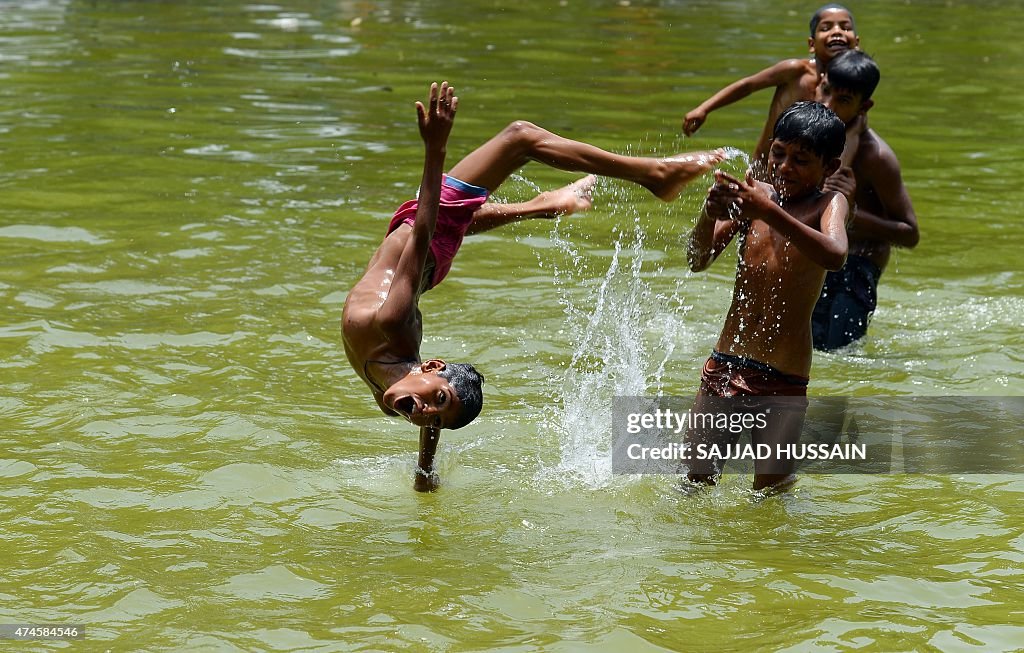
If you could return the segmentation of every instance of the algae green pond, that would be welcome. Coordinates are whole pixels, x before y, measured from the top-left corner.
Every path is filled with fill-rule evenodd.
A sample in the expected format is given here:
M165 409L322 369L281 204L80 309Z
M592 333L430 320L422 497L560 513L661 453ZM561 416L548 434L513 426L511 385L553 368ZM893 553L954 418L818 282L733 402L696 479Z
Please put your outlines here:
M808 475L781 497L752 496L749 475L729 475L712 491L685 497L673 476L616 476L610 466L611 404L616 395L691 395L728 306L734 253L700 275L687 271L683 245L707 186L701 181L668 205L627 184L600 179L591 212L555 221L531 221L467 240L446 282L423 298L424 354L474 362L487 377L485 413L469 427L444 434L438 458L443 487L431 495L412 492L417 433L404 422L384 418L343 357L338 324L346 292L364 268L397 205L415 193L423 161L413 106L430 81L451 80L462 100L448 150L452 163L513 119L525 119L617 152L652 155L723 146L752 148L770 100L764 92L713 114L694 138L680 135L681 116L726 83L781 59L806 55L807 22L818 1L531 1L140 2L34 0L0 6L0 623L80 625L80 639L4 643L13 650L538 651L1009 651L1024 649L1024 479L1018 474ZM896 150L921 224L921 244L893 256L867 340L847 350L815 356L810 393L829 396L1024 396L1024 269L1021 230L1024 47L1018 8L999 2L851 1L863 45L883 70L870 123ZM530 164L498 191L499 201L517 201L579 177Z

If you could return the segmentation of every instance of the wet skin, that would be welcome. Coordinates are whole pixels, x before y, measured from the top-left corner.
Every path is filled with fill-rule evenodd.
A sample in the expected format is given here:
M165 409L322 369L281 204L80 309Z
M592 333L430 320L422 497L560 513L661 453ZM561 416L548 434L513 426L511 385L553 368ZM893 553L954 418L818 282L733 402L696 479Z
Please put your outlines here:
M686 135L693 135L703 124L710 112L739 100L759 90L774 87L774 92L766 122L753 152L753 160L758 163L755 170L757 178L767 180L767 154L772 138L775 121L784 110L798 101L815 99L816 90L830 61L840 52L859 47L859 38L854 29L852 17L847 11L839 9L828 9L822 13L814 34L809 37L807 43L812 59L789 59L781 61L755 74L732 83L686 114L682 123L682 129Z
M769 159L775 187L753 179L750 173L744 181L716 171L716 182L708 194L705 209L694 230L688 247L691 270L698 271L707 268L736 235L740 237L739 258L732 302L716 348L719 352L752 358L768 364L789 375L808 376L811 362L810 317L827 270L839 269L845 261L847 246L845 224L849 207L842 193L820 191L820 183L839 166L839 159L827 162L798 144L773 141Z
M907 190L902 180L900 164L894 152L876 132L867 126L867 112L875 105L871 99L864 100L859 93L832 86L826 74L818 90L816 99L835 112L847 126L847 148L843 155L843 168L826 181L824 188L844 193L855 207L849 229L850 254L869 258L881 271L886 268L893 246L912 248L917 245L919 238L917 217Z

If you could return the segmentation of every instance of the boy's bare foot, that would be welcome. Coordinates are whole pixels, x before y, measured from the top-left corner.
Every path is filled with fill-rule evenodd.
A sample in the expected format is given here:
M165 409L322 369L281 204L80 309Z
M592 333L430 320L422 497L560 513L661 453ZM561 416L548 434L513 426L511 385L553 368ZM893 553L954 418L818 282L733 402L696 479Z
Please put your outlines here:
M544 205L552 207L549 217L570 215L577 212L584 212L592 209L592 192L597 180L596 175L589 175L559 189L542 193L536 198L543 201Z
M726 158L724 150L720 148L712 151L700 151L680 154L659 160L664 167L663 173L663 180L659 183L647 186L658 198L666 202L674 200L688 183L711 170Z

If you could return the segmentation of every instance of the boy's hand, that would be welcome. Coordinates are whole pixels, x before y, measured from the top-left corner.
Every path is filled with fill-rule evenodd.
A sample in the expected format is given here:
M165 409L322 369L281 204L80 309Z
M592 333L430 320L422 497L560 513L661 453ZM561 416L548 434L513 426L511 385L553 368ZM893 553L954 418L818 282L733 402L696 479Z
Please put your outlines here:
M859 136L865 132L868 126L867 117L866 113L860 113L854 117L854 118L850 123L846 125L846 132L848 136Z
M707 113L698 108L687 113L684 118L682 124L682 130L686 136L692 136L702 125L706 121Z
M444 80L439 89L436 82L431 84L427 107L417 100L416 105L419 130L422 138L428 149L433 149L437 151L445 151L447 140L453 124L458 103L458 99L454 94L454 89Z
M730 207L735 205L735 198L733 192L728 189L726 184L719 182L717 178L718 172L716 170L716 183L712 185L705 200L704 213L709 217L719 221L731 220ZM738 211L733 210L732 213L738 213Z
M846 196L852 207L856 188L856 179L853 170L849 167L844 166L825 180L822 187L824 191L831 191L838 192Z
M735 204L739 209L738 213L745 219L764 216L772 208L777 206L770 196L756 181L753 177L752 171L748 170L744 180L739 180L725 172L719 170L715 172L716 187L729 204Z

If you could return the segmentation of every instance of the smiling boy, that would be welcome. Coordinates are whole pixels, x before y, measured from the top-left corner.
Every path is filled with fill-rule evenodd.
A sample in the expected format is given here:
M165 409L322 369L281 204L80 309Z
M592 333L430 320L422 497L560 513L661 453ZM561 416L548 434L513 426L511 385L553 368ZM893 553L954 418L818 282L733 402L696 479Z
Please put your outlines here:
M691 136L705 123L708 113L738 101L759 90L775 86L775 91L764 128L755 148L753 159L759 166L764 164L772 134L772 129L780 113L797 101L815 99L815 92L831 60L837 55L859 45L852 13L846 8L837 4L829 4L817 9L810 21L809 51L814 55L809 59L785 59L751 76L739 80L727 86L686 114L682 122L682 129L687 136Z
M705 412L701 402L711 398L743 396L752 397L774 396L805 397L812 357L811 316L827 270L841 269L847 254L846 221L850 205L841 192L821 190L825 179L838 169L845 140L845 124L830 110L817 102L801 101L784 110L775 123L768 156L771 185L754 180L750 171L743 181L717 170L714 184L688 243L688 261L692 271L704 271L733 239L739 235L739 256L731 305L714 351L704 366L694 412ZM789 437L801 429L805 404L798 404L798 411L783 411L764 429L752 429L753 442ZM754 489L777 486L790 478L790 473L764 473L755 468ZM717 470L690 470L690 480L712 484Z
M380 409L387 415L400 416L421 429L418 467L414 485L417 490L433 490L439 482L432 466L441 428L458 429L474 420L481 410L483 377L470 365L421 358L422 318L418 304L421 294L442 282L468 230L489 228L510 220L499 204L484 207L487 197L510 175L532 159L560 169L610 176L638 183L666 202L674 199L689 182L723 160L722 151L693 153L662 159L616 155L584 143L568 140L527 122L518 120L456 164L447 176L442 174L449 136L459 101L446 81L431 85L427 105L416 102L419 130L425 145L425 159L418 198L402 205L392 218L386 237L372 257L364 274L347 295L342 318L342 334L346 355L356 374L368 385ZM576 183L589 192L588 178Z

